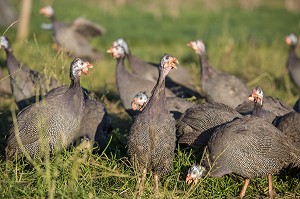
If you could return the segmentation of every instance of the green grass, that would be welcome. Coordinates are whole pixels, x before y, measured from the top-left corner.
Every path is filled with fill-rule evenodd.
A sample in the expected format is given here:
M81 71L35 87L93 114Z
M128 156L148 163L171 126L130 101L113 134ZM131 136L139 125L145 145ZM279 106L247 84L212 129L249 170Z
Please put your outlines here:
M58 20L68 22L81 15L95 22L102 24L107 29L107 34L100 38L93 40L93 45L105 54L103 60L93 63L94 69L89 75L82 78L82 85L96 92L106 105L113 122L114 130L111 145L111 152L101 154L72 150L63 152L35 165L24 160L13 163L5 162L2 154L0 158L0 195L4 198L132 198L136 195L135 188L137 180L135 170L131 167L126 155L126 139L132 120L123 110L116 90L114 77L115 61L105 51L115 39L121 37L127 40L133 54L147 61L158 62L163 53L167 52L177 57L181 64L191 70L195 75L195 79L199 79L199 63L198 58L191 49L186 46L187 42L200 38L206 42L210 63L217 68L239 76L246 81L249 87L260 85L267 95L276 96L291 105L297 100L299 91L291 84L285 67L288 48L284 42L284 36L291 32L299 33L300 14L296 12L290 12L286 10L282 1L276 0L268 2L261 2L260 6L253 9L240 8L238 1L234 0L224 2L216 0L212 1L199 0L183 1L136 1L106 0L102 1L90 0L83 1L66 0L53 2ZM48 23L48 19L38 13L39 8L49 1L34 1L29 39L25 41L16 41L16 24L5 33L11 40L15 55L20 60L29 66L56 78L67 84L69 65L72 59L56 52L51 48L52 40L50 31L40 29L40 24L44 22ZM235 176L227 176L220 178L204 178L195 186L189 186L185 184L184 179L188 167L199 158L194 155L193 151L177 149L172 172L160 180L160 190L162 198L232 198L238 195L244 180ZM280 198L300 197L300 183L298 170L283 170L280 174L275 176L273 180L274 188ZM9 98L0 100L1 113L0 118L1 147L4 143L4 137L12 123L10 108L13 104L13 100ZM261 198L267 196L267 178L252 179L245 198ZM144 198L152 197L153 181L150 174L146 181ZM0 66L5 69L5 54L0 52ZM1 27L0 32L4 33L7 27ZM19 6L19 1L13 0L14 5ZM3 155L3 146L0 151Z

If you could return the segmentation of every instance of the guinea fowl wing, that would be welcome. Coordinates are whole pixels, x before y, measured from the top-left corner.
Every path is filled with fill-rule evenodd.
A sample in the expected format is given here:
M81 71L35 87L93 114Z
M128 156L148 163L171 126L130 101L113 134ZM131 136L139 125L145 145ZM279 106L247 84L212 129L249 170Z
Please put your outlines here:
M74 21L72 25L72 29L77 32L89 39L90 38L97 36L103 35L105 33L105 29L101 26L98 24L93 23L90 21L82 17L79 17Z
M53 98L46 101L42 101L35 104L35 106L29 106L23 111L18 114L17 122L20 137L23 145L31 144L38 141L40 136L41 139L46 138L45 136L50 136L47 134L50 132L44 130L49 128L49 126L54 126L59 131L53 132L57 135L63 134L67 132L73 131L79 127L80 123L79 117L77 111L72 111L62 103L57 103L59 100L59 98ZM10 148L15 148L19 146L17 140L16 136L14 135L16 128L12 128L10 131L10 135L7 141L7 146ZM55 107L50 105L55 104Z
M204 148L207 144L211 136L214 131L214 128L220 125L230 121L237 117L243 117L240 114L230 107L223 104L214 102L206 103L200 105L196 105L186 110L176 124L178 141L179 143L191 145L192 147L199 148Z

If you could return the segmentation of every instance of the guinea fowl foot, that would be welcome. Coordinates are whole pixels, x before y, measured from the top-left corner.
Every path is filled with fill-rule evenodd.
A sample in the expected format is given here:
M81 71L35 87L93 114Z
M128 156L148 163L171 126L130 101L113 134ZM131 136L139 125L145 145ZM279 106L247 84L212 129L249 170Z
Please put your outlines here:
M146 177L147 171L147 169L144 169L143 172L142 177L139 177L137 185L136 190L138 190L136 197L136 198L140 198L143 193L144 185Z
M239 195L240 198L243 198L245 196L246 190L249 184L250 180L251 179L245 179L244 185Z
M158 189L159 179L158 174L154 174L154 184L155 182L154 187L154 198L159 198L159 187Z

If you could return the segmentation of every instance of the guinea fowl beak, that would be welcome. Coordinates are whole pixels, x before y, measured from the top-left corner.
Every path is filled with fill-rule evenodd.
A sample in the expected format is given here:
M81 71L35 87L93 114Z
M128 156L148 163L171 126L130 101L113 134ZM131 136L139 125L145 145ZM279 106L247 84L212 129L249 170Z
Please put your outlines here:
M139 106L138 105L136 102L137 98L134 98L132 102L131 101L131 106L134 111L137 110Z
M40 9L39 12L40 14L44 14L43 15L48 17L48 15L45 8L44 7Z
M113 53L113 48L115 47L110 47L109 50L108 48L106 52L109 53Z
M287 36L285 39L285 41L287 45L291 45L292 42L290 38Z
M189 173L186 178L186 182L188 185L192 183L194 181L191 175Z
M172 57L171 63L170 63L172 68L178 69L177 68L176 64L179 64L179 61L174 57Z
M82 70L83 74L87 75L88 73L89 68L93 68L93 67L89 62L85 62L85 66Z

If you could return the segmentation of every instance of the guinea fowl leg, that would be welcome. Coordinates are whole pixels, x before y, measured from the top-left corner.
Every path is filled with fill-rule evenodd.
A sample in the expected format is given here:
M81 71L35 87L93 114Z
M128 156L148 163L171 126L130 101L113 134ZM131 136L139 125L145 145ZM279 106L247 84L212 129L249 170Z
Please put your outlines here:
M251 179L246 178L244 184L244 185L239 195L241 199L242 198L245 196L246 190L249 184L250 180Z
M270 174L268 174L268 178L269 192L269 198L272 199L274 198L273 188L272 181L272 175Z
M158 174L154 174L154 184L155 182L154 189L154 194L155 198L159 198L159 187L158 189L159 179Z
M147 172L147 169L144 169L142 175L142 176L143 177L139 178L138 183L138 189L137 198L140 198L141 194L142 196L145 181Z

